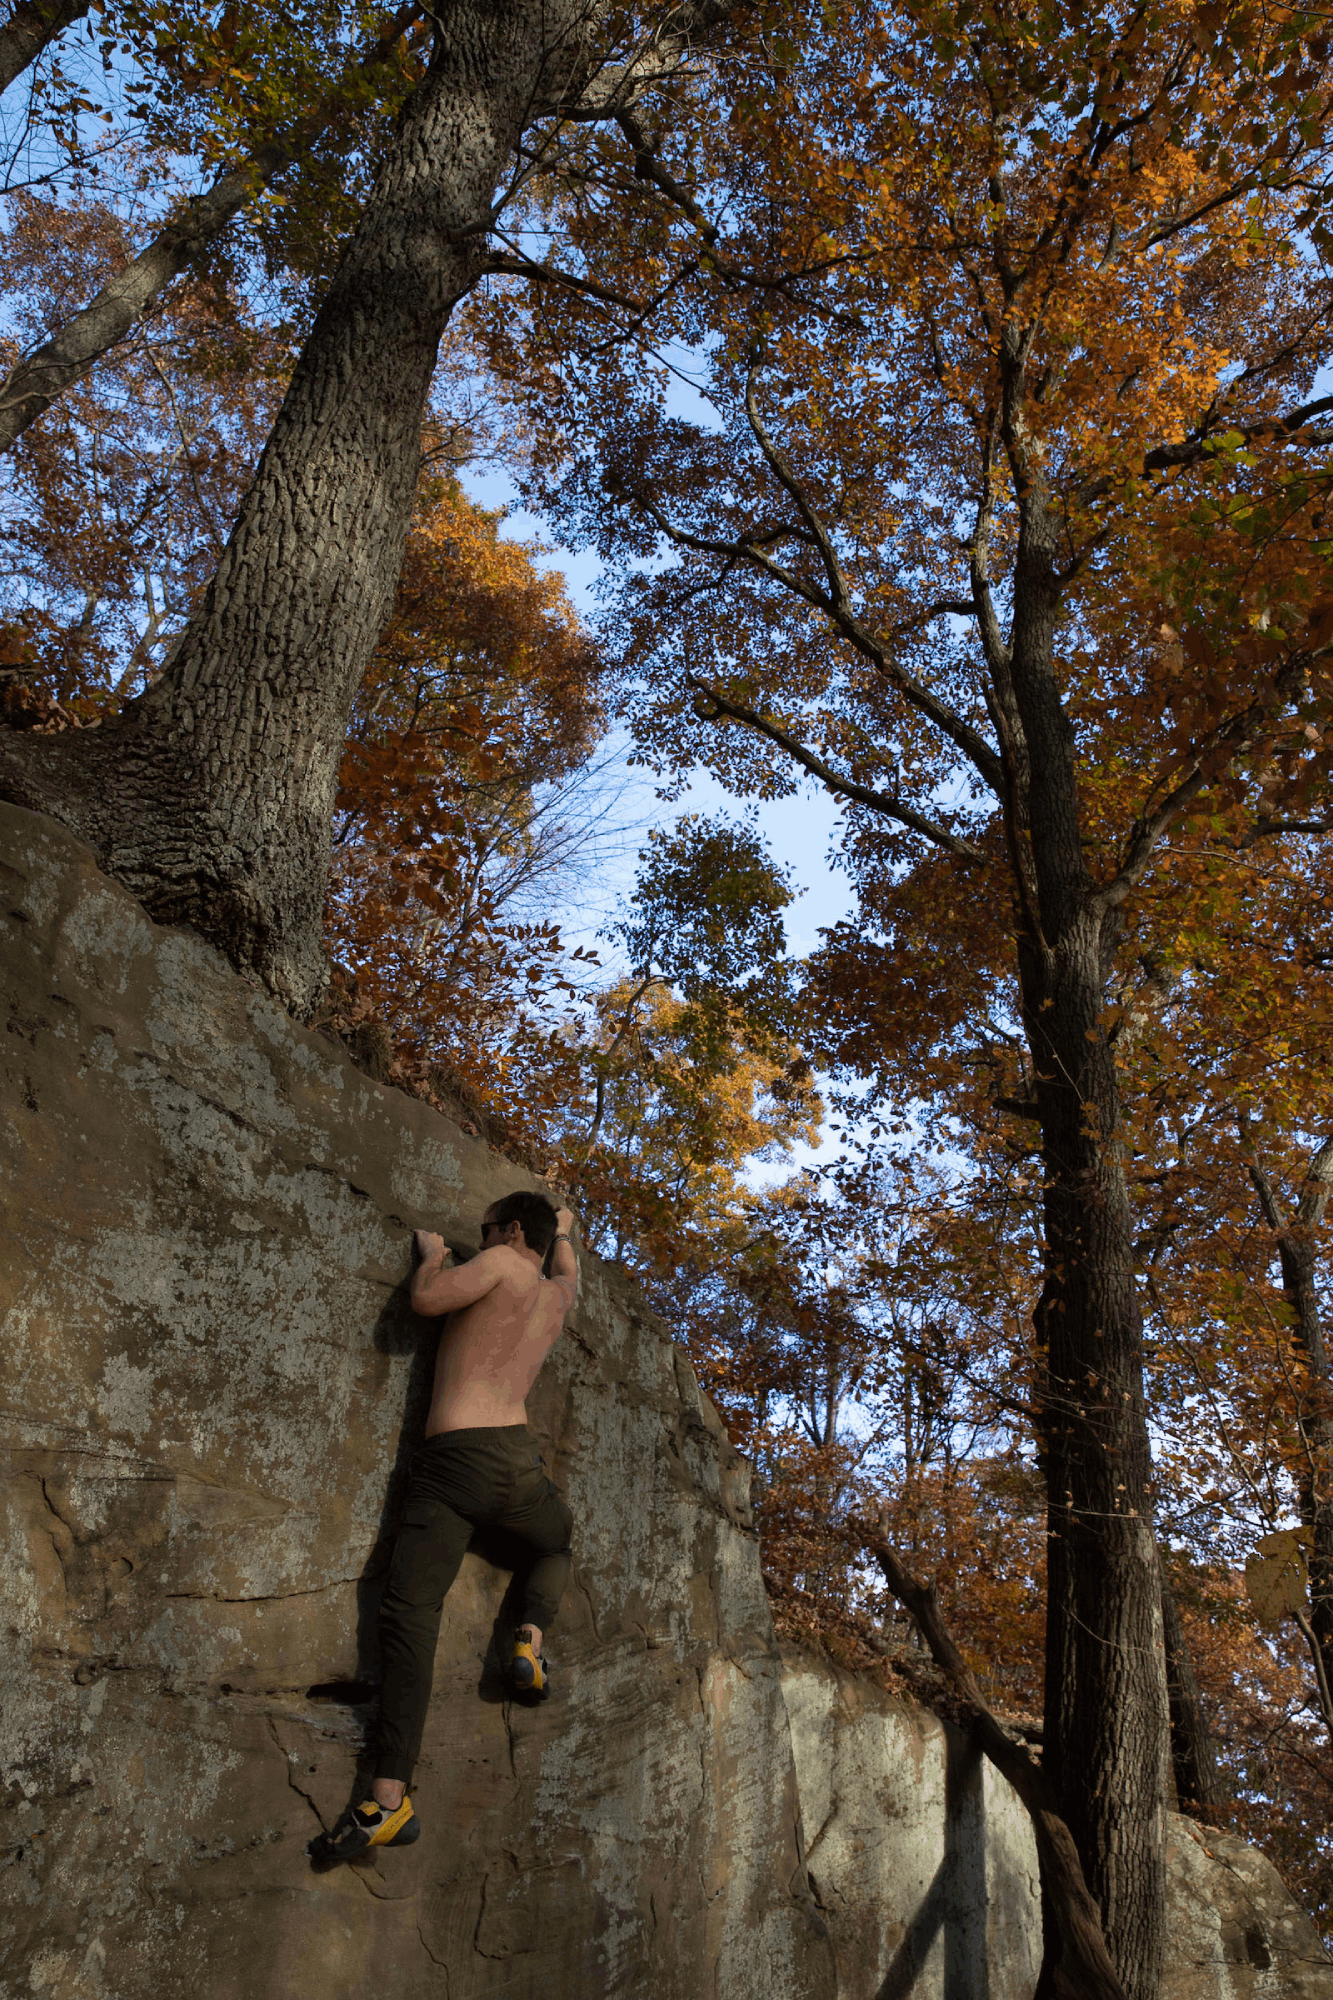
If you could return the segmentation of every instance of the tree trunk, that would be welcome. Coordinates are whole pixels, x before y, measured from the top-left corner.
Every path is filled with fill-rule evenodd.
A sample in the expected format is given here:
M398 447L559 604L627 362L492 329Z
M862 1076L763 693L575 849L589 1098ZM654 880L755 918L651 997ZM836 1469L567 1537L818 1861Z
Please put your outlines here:
M1048 1495L1048 1587L1044 1768L1073 1836L1128 2000L1157 2000L1164 1958L1164 1804L1168 1726L1158 1563L1149 1490L1150 1458L1143 1393L1141 1320L1135 1288L1131 1220L1120 1153L1118 1079L1102 1021L1115 932L1085 866L1079 818L1074 740L1055 675L1056 515L1040 482L1032 480L1021 503L1010 670L1006 759L1011 777L1011 838L1017 887L1021 1001L1037 1086L1044 1166L1045 1276L1034 1319L1044 1364L1039 1442Z
M1285 1300L1290 1312L1295 1340L1305 1367L1306 1388L1295 1409L1301 1452L1294 1472L1303 1523L1310 1531L1309 1555L1310 1617L1302 1625L1319 1686L1321 1710L1333 1742L1333 1528L1333 1381L1319 1307L1316 1268L1316 1234L1323 1219L1333 1181L1333 1139L1326 1140L1312 1157L1294 1217L1286 1216L1258 1159L1251 1153L1248 1165L1266 1220L1276 1236Z
M556 94L579 59L595 11L572 0L499 5L459 0L436 15L437 42L430 68L405 107L397 137L308 340L213 582L158 682L100 727L51 737L0 732L0 791L21 804L56 815L92 844L102 863L162 922L189 922L262 981L297 1015L308 1018L327 979L320 931L337 771L350 704L393 598L414 493L422 415L441 334L453 305L474 281L485 250L492 195L535 102Z
M247 161L224 170L205 194L187 200L141 251L51 337L16 363L0 390L0 450L12 449L20 436L74 383L87 375L100 359L142 319L168 285L188 267L270 181L311 145L336 111L339 94L335 91L295 128L256 150ZM364 70L386 59L407 26L421 14L419 5L401 6L360 65Z
M1042 1987L1052 2000L1124 2000L1124 1992L1108 1952L1096 1904L1088 1890L1077 1852L1046 1775L1024 1747L1006 1733L985 1704L977 1684L944 1625L933 1586L926 1586L908 1570L890 1544L853 1519L848 1524L877 1558L890 1589L910 1611L937 1664L946 1672L963 1704L977 1744L1014 1789L1029 1814L1037 1847L1042 1888L1044 1937Z
M19 0L6 23L0 29L0 92L4 91L66 28L88 14L90 0Z
M1223 1801L1223 1790L1217 1767L1212 1737L1205 1720L1190 1653L1175 1595L1163 1560L1161 1567L1161 1601L1169 1708L1171 1755L1178 1806L1183 1811L1217 1808Z
M1134 2000L1157 2000L1164 1949L1163 1801L1168 1728L1158 1568L1149 1494L1150 1460L1142 1387L1141 1324L1134 1288L1129 1208L1116 1145L1117 1106L1114 1067L1099 1022L1103 993L1097 925L1085 919L1058 943L1048 978L1030 968L1024 994L1041 1104L1045 1171L1046 1274L1035 1317L1044 1357L1042 1448L1048 1496L1048 1599L1044 1752L1049 1776L1077 1844L1126 1993Z

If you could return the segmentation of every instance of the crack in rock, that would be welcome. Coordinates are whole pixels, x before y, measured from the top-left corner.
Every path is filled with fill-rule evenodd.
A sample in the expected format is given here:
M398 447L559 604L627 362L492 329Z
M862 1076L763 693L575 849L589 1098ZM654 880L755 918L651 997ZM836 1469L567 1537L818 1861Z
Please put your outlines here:
M289 1787L305 1800L317 1819L322 1831L327 1831L322 1814L311 1793L297 1782L296 1769L288 1753L284 1748L278 1733L276 1724L272 1717L266 1718L273 1743L283 1761Z
M164 1601L184 1601L215 1602L227 1604L242 1604L284 1602L317 1595L333 1589L359 1583L362 1579L359 1575L332 1579L323 1584L303 1589L231 1596L218 1591L180 1591L163 1593Z
M445 2000L447 2000L450 1992L449 1970L447 1962L436 1955L430 1946L421 1922L418 1918L416 1929L423 1949L433 1965L441 1969L445 1975Z

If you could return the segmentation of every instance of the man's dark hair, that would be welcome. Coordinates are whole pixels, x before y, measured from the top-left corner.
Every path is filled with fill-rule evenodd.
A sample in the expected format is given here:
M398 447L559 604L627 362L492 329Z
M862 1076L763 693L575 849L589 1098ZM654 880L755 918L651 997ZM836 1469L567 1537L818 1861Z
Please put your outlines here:
M525 1190L518 1190L500 1199L486 1211L485 1222L505 1228L515 1220L521 1225L526 1246L544 1257L553 1242L557 1229L557 1213L551 1202L543 1195Z

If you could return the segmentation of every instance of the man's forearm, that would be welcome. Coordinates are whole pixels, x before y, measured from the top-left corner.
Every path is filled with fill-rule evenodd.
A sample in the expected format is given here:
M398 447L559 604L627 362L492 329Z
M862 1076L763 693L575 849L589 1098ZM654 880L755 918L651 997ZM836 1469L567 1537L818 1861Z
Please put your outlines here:
M562 1208L557 1212L557 1233L553 1249L550 1268L550 1277L568 1280L577 1289L579 1274L578 1263L571 1237L575 1219L568 1209Z
M430 1295L433 1283L445 1269L452 1267L452 1255L439 1237L420 1230L415 1233L420 1260L412 1275L410 1283L410 1299L413 1310L430 1316L432 1303Z
M445 1267L442 1259L432 1264L420 1264L411 1278L410 1299L413 1310L430 1314L430 1289L433 1281Z

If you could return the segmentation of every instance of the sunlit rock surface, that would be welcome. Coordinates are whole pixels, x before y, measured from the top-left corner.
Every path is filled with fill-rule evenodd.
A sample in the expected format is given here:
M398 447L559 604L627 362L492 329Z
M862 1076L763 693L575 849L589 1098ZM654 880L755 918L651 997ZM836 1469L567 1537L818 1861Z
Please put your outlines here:
M1259 1851L1230 1834L1204 1828L1187 1819L1173 1816L1168 1826L1168 1975L1163 2000L1263 2000L1263 1996L1284 1996L1284 2000L1333 2000L1333 1967L1310 1918L1293 1899L1274 1867Z
M592 1258L577 1311L533 1395L534 1427L577 1518L575 1579L552 1641L558 1698L535 1710L508 1704L494 1670L510 1612L502 1548L470 1555L447 1606L417 1799L426 1832L416 1847L320 1876L307 1866L305 1844L358 1793L375 1604L402 1464L418 1433L433 1339L405 1302L411 1228L426 1223L473 1247L483 1206L524 1177L424 1105L368 1081L325 1041L298 1028L191 934L156 927L53 822L0 806L5 987L3 1293L5 1491L4 1888L0 1904L0 1992L56 2000L336 2000L339 1995L834 2000L833 1952L806 1883L781 1674L748 1509L748 1474L662 1327Z
M803 1809L810 1880L836 1947L842 2000L1032 2000L1042 1956L1036 1855L1028 1821L1015 1795L962 1737L919 1708L795 1649L784 1648L784 1685ZM1263 1856L1231 1835L1212 1833L1173 1813L1167 1822L1168 1953L1163 2000L1333 2000L1333 1970L1313 1925Z

